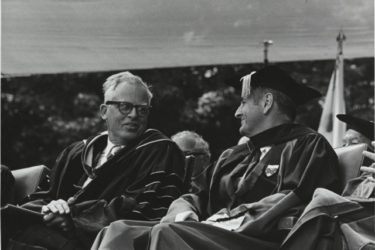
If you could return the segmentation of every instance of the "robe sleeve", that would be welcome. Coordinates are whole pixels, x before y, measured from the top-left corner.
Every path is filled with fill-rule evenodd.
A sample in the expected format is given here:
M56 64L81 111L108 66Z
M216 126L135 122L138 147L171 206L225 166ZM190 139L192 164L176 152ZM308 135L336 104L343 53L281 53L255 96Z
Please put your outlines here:
M278 190L286 194L289 190L294 192L303 202L309 202L316 188L323 187L338 193L340 188L339 184L338 161L336 154L325 138L318 134L310 134L306 136L298 139L297 141L287 145L282 155L283 167L280 174L281 184Z
M162 218L161 222L169 223L174 222L175 222L177 214L183 214L181 213L189 212L194 214L188 217L195 217L200 218L201 216L201 212L199 211L199 207L206 202L202 197L203 196L199 193L197 194L186 194L179 198L174 201L173 202L170 206L168 210L167 215Z
M152 161L156 167L140 182L136 185L142 187L139 193L135 198L137 203L136 205L129 215L131 218L143 220L160 220L166 213L171 203L185 192L186 188L184 185L185 167L185 158L182 153L175 144L170 144L165 150L155 153Z
M170 142L164 142L154 146L152 149L143 149L144 152L138 156L139 160L135 162L138 173L133 184L124 188L121 195L118 195L107 201L103 199L83 201L75 204L71 207L73 220L77 230L95 234L105 226L116 220L122 219L139 220L160 220L166 213L169 206L172 201L181 196L184 190L183 184L184 168L184 156L174 143Z
M39 191L32 194L24 201L23 207L35 211L40 212L43 205L47 205L50 201L55 200L61 198L66 199L69 197L58 197L57 193L61 186L61 177L67 168L67 164L71 164L72 161L80 162L80 153L84 145L85 144L81 141L72 144L64 149L58 156L52 169L50 175L51 180L49 189L45 191ZM77 190L72 189L70 196Z
M227 149L222 153L217 161L214 165L214 169L206 172L204 179L206 183L200 185L200 190L193 194L186 194L182 196L173 202L170 206L168 210L167 214L162 220L162 222L174 222L177 215L178 214L186 212L190 212L196 215L200 220L205 219L209 215L207 212L207 208L209 197L209 190L210 184L216 171L220 168L227 158L233 151L232 149Z
M289 142L284 149L281 158L282 169L280 170L279 177L281 180L281 184L278 188L277 193L282 193L287 195L280 200L270 201L271 207L268 203L268 208L258 214L255 219L251 219L243 225L236 231L246 234L254 236L260 235L271 232L281 217L286 216L299 216L303 208L311 199L316 188L323 187L337 192L339 190L338 169L338 162L337 157L334 151L327 141L321 136L317 134L311 134L293 141ZM266 196L265 198L253 204L261 206L263 201L274 195Z

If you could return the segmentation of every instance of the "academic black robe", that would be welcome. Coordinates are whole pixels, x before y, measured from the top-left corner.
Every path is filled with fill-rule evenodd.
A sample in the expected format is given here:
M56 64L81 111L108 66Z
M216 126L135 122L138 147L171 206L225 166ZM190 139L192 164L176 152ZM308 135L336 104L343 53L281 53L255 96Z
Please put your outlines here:
M132 244L136 243L136 249L142 249L148 245L148 249L264 249L277 249L285 235L281 235L277 230L277 224L280 218L287 215L299 216L305 206L311 198L314 191L317 187L323 187L338 192L340 188L338 178L338 163L336 154L324 137L312 130L302 126L293 124L285 124L270 129L252 137L247 144L239 145L225 151L220 157L213 172L208 190L202 190L196 194L187 194L174 201L160 224L146 230L144 226L138 227L145 232L140 236L132 222L116 222L99 234L92 249L116 249L125 244L130 249ZM190 211L197 215L200 221L205 220L223 208L229 211L238 211L242 204L256 203L269 204L269 209L261 211L246 211L249 215L249 219L245 219L241 227L233 232L198 222L183 222L173 223L176 215L182 212ZM265 146L272 146L267 154L260 160L255 159L257 150ZM145 237L146 233L150 235L145 245L139 246L139 238ZM244 183L239 186L239 179L245 175ZM128 230L128 224L132 224L132 229ZM118 230L124 230L123 235Z
M113 221L121 219L158 220L165 215L171 202L183 193L184 161L184 156L175 143L158 131L150 128L138 139L119 151L98 169L94 170L91 165L93 160L88 159L89 151L93 146L93 158L105 148L108 136L104 134L73 144L64 150L57 159L51 178L51 187L49 191L36 193L31 196L31 201L22 206L40 212L42 206L47 204L52 200L62 199L69 200L72 217L75 227L75 231L79 238L90 246L98 231ZM82 189L82 185L89 175L93 180Z

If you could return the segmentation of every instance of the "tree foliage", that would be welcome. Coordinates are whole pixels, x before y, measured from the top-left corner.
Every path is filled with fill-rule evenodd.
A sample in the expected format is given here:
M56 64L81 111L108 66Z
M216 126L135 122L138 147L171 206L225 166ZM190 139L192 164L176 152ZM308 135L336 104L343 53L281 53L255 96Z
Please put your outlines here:
M51 168L59 152L69 144L104 130L104 125L98 114L98 109L102 99L102 84L107 77L115 72L60 74L50 75L35 75L24 77L3 78L1 86L2 117L1 122L1 162L15 169L37 164L45 164ZM239 123L233 115L240 101L240 88L239 79L244 75L254 70L261 68L262 64L246 64L244 65L220 65L163 69L131 70L135 74L141 76L147 83L151 84L154 97L149 125L162 131L169 136L179 131L187 129L199 132L210 144L214 160L223 149L236 144L240 136L238 132ZM374 58L345 60L345 96L348 113L370 120L374 120ZM293 77L299 81L326 93L334 65L332 61L316 61L283 63L277 64L291 73ZM318 126L323 98L309 103L298 110L297 121L316 129Z

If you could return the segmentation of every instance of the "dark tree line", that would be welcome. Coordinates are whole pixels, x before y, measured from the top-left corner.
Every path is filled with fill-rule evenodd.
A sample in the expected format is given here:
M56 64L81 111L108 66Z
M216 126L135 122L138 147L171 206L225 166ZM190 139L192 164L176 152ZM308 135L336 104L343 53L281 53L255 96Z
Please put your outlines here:
M104 130L104 125L98 115L98 108L102 100L102 84L106 78L115 72L78 73L46 75L35 75L24 77L6 77L1 80L1 163L15 169L43 163L51 168L58 153L68 144ZM200 133L210 144L214 160L222 150L237 143L240 136L238 132L239 122L233 117L240 100L240 77L254 70L261 68L262 64L242 64L240 65L221 65L141 70L131 70L131 72L142 77L147 83L151 84L154 95L153 106L149 122L150 126L159 129L169 136L181 130L189 129ZM347 112L369 120L374 120L374 58L345 60L345 95ZM293 74L298 81L326 93L334 64L333 60L282 63L277 64ZM313 101L298 110L297 122L303 123L315 129L317 129L321 112L322 99Z

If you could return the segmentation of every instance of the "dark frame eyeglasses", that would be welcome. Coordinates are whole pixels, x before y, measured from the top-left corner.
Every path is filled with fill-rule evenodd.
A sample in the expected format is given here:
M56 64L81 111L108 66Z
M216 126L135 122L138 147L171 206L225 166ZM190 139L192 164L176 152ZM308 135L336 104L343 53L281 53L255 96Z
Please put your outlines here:
M151 106L145 105L136 105L132 103L128 102L118 101L106 101L105 104L108 105L115 105L121 114L126 115L128 114L135 108L138 115L143 116L145 116L150 113L149 112L151 108Z

